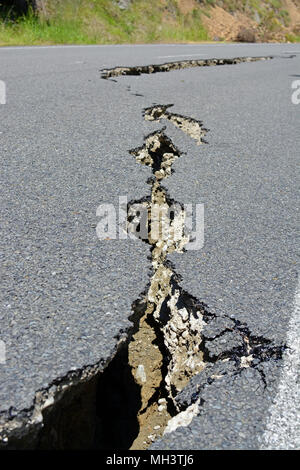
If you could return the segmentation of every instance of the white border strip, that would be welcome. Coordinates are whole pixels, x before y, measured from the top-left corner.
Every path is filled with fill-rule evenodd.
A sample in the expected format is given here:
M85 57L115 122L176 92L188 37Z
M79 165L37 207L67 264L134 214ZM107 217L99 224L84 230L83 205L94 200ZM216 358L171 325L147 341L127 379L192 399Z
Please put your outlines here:
M263 435L261 449L270 449L293 450L300 449L300 392L299 388L300 356L300 282L299 278L295 296L295 307L290 321L287 342L288 349L284 355L284 359L283 370L280 381L277 394L273 403L270 408L270 414L265 431Z

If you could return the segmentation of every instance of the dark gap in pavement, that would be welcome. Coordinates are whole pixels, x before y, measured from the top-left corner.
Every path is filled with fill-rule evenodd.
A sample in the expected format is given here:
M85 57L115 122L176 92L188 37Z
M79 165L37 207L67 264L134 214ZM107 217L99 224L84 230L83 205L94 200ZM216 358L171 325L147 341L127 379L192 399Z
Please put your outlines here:
M259 57L249 57L223 58L217 58L194 60L188 60L164 63L162 64L155 64L139 66L125 67L120 66L109 69L100 69L102 79L109 79L113 77L128 75L138 76L142 74L149 74L161 72L168 72L174 70L178 70L187 68L198 67L238 64L244 62L252 62L269 60L274 58L274 56L265 56Z
M139 430L137 415L141 405L140 394L140 388L135 382L131 372L131 368L128 363L128 345L123 345L114 358L102 373L85 383L80 384L66 392L63 397L49 411L45 410L44 415L44 426L40 433L38 443L35 448L49 450L104 449L129 449Z

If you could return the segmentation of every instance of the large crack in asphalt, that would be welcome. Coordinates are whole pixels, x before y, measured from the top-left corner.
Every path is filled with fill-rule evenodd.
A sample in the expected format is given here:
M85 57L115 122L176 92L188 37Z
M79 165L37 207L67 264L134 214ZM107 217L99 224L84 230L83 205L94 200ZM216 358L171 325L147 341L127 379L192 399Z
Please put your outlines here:
M179 158L185 158L162 128L145 137L143 145L129 151L138 163L148 166L152 175L145 184L150 185L150 193L140 200L128 203L125 230L134 238L139 238L150 246L152 270L150 282L132 305L132 327L120 335L115 352L109 360L74 371L52 382L47 389L39 390L36 394L33 407L20 413L11 407L8 414L0 416L0 448L16 449L146 449L164 434L176 430L178 426L187 426L199 412L203 403L201 396L204 389L225 375L235 376L245 368L251 367L257 369L265 388L267 384L261 364L271 360L281 360L285 345L275 345L270 339L255 336L246 325L231 317L212 314L207 306L184 290L180 284L181 279L167 256L175 251L183 254L190 237L185 225L185 212L183 204L171 199L161 182L173 174L172 164ZM201 122L177 114L184 125L176 126L188 135L194 135L198 144L206 143L204 137L207 131ZM156 105L144 111L144 118L172 120L166 114L169 105Z
M180 285L181 280L168 258L169 253L178 252L183 254L190 235L185 227L185 212L182 204L171 199L161 182L172 174L172 164L183 155L166 134L164 128L145 137L143 146L129 151L138 163L151 167L152 175L147 182L151 186L150 193L141 200L129 202L126 230L150 245L152 272L149 284L132 305L131 327L117 338L117 345L109 360L81 368L53 381L47 388L37 391L32 408L20 411L13 408L0 415L0 447L8 449L145 449L164 434L189 424L204 403L201 396L204 389L226 374L235 376L248 366L257 370L265 387L267 382L261 365L270 360L281 361L286 345L275 345L270 339L255 336L248 326L231 317L212 314L207 306L184 290ZM168 64L127 68L119 67L102 72L102 78L160 72L190 67L221 65L271 59L272 57L241 58L175 62ZM144 109L144 119L158 122L163 119L170 122L201 145L207 132L201 121L167 111L171 105L160 104Z
M151 167L153 175L148 181L151 187L150 196L138 201L134 201L129 204L128 217L128 231L136 233L138 227L138 237L151 246L152 276L142 308L145 312L140 321L140 326L129 345L129 361L135 378L141 387L142 406L138 416L140 427L139 433L131 448L136 449L147 448L152 441L162 434L169 420L176 412L175 396L195 373L203 369L202 356L198 340L202 326L201 313L193 310L186 304L182 303L182 298L175 271L167 260L168 253L183 252L184 246L189 240L184 228L184 219L185 215L182 205L170 199L165 188L161 185L161 181L171 175L173 162L181 155L179 151L165 134L163 129L147 136L143 146L130 151L137 162Z
M182 155L166 134L164 128L145 137L143 146L130 151L138 163L151 167L154 176L147 181L151 186L150 196L130 203L128 213L128 229L151 246L152 274L145 299L139 303L139 311L143 311L139 324L139 328L129 344L129 363L136 381L141 388L141 407L138 413L139 431L131 449L145 449L165 433L171 432L179 426L188 425L197 413L201 402L201 388L196 392L191 400L180 400L182 392L193 377L200 375L207 367L212 372L207 378L207 385L222 377L223 373L217 373L220 364L230 362L232 375L240 373L243 368L256 367L265 385L264 372L258 367L263 362L272 359L281 359L285 345L276 346L268 339L254 336L246 325L226 316L220 317L210 313L206 305L182 289L179 276L167 258L170 253L175 252L184 253L189 237L185 227L185 212L182 204L171 199L161 182L172 174L172 163ZM199 127L197 134L198 144L205 143L203 138L207 131L201 121L192 120L184 116L180 116L186 127L177 126L190 136L189 124L193 130L197 122ZM165 117L166 110L170 105L157 105L143 111L146 120L149 115L155 120Z
M144 109L144 116L145 120L159 122L163 119L167 120L185 133L190 137L196 141L197 145L200 145L205 142L204 137L209 130L203 127L203 122L189 117L167 111L171 107L175 104L169 104L167 105L154 105Z
M115 77L127 75L128 76L138 76L144 74L150 74L162 72L167 72L175 70L179 70L188 68L227 65L239 64L244 62L248 63L253 62L269 60L274 58L274 56L249 56L245 57L225 58L218 58L191 60L177 61L160 64L155 64L138 66L124 67L116 67L109 69L104 69L100 70L102 79L111 79Z

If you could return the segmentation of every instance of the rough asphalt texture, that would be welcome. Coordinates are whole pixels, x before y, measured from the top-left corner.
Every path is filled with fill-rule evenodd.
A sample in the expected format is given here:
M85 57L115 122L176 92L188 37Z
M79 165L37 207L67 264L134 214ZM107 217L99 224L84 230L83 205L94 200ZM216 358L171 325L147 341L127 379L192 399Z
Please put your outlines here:
M175 173L163 183L173 198L182 203L205 203L205 243L202 249L171 257L184 289L206 305L208 312L215 315L214 326L223 336L222 321L227 317L246 325L253 338L264 338L274 349L285 343L292 311L297 281L296 254L296 164L299 153L299 109L291 100L291 83L299 77L299 45L161 45L157 46L127 46L32 48L0 49L0 78L7 84L7 105L1 105L0 149L3 166L1 185L1 251L3 270L0 339L6 343L6 364L1 364L0 398L2 419L5 424L10 409L16 414L32 405L36 391L48 387L51 382L69 371L111 359L121 335L128 328L131 305L147 284L149 264L147 246L139 242L98 240L95 232L97 207L102 203L118 204L119 195L137 200L150 192L146 182L150 170L137 164L126 151L142 144L144 135L165 125L142 120L142 109L152 105L174 103L173 112L202 120L210 131L207 135L208 145L199 147L171 124L167 124L167 133L185 154L174 163ZM253 449L259 447L276 394L284 361L266 354L256 366L242 369L215 358L204 376L196 376L178 398L184 405L201 397L199 414L187 428L180 428L152 446L157 449ZM99 69L120 66L144 65L196 58L275 55L286 56L295 51L295 59L279 58L265 62L192 69L135 77L119 77L116 82L100 79ZM212 352L237 347L241 337L233 334L225 341L212 337ZM290 448L298 447L296 442L287 442ZM211 375L221 377L211 381Z

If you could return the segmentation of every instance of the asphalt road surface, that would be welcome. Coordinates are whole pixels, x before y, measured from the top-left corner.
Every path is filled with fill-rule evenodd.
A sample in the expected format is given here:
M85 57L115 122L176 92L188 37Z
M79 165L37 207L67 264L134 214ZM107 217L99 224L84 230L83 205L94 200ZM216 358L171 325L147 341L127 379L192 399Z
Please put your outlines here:
M61 381L68 384L95 369L102 371L111 360L130 329L131 307L149 281L150 265L148 245L132 240L99 240L96 235L97 207L107 202L118 208L119 196L126 196L129 201L145 197L148 169L136 163L127 150L142 145L144 136L166 124L166 132L184 154L174 164L174 174L163 183L172 198L184 204L204 204L205 240L202 249L169 256L185 290L204 304L214 320L205 336L210 340L209 363L206 373L195 376L179 398L183 405L199 402L198 412L189 425L168 434L152 445L156 449L217 449L300 448L299 397L297 378L299 371L299 292L297 272L297 211L299 207L297 168L300 144L300 105L292 102L292 83L300 79L300 46L290 44L177 45L18 47L0 48L0 80L6 83L6 104L0 104L1 205L1 280L0 336L2 352L0 364L0 422L4 446L9 442L9 432L42 422L36 407L38 391L47 391ZM274 55L274 60L216 67L201 67L147 75L118 77L115 81L101 79L100 69L122 66L146 65L183 60ZM154 104L174 104L172 112L200 120L209 131L206 136L207 144L200 146L169 122L147 122L142 118L143 109ZM222 361L223 353L237 354L239 341L246 336L251 345L249 356L238 370L233 360Z

